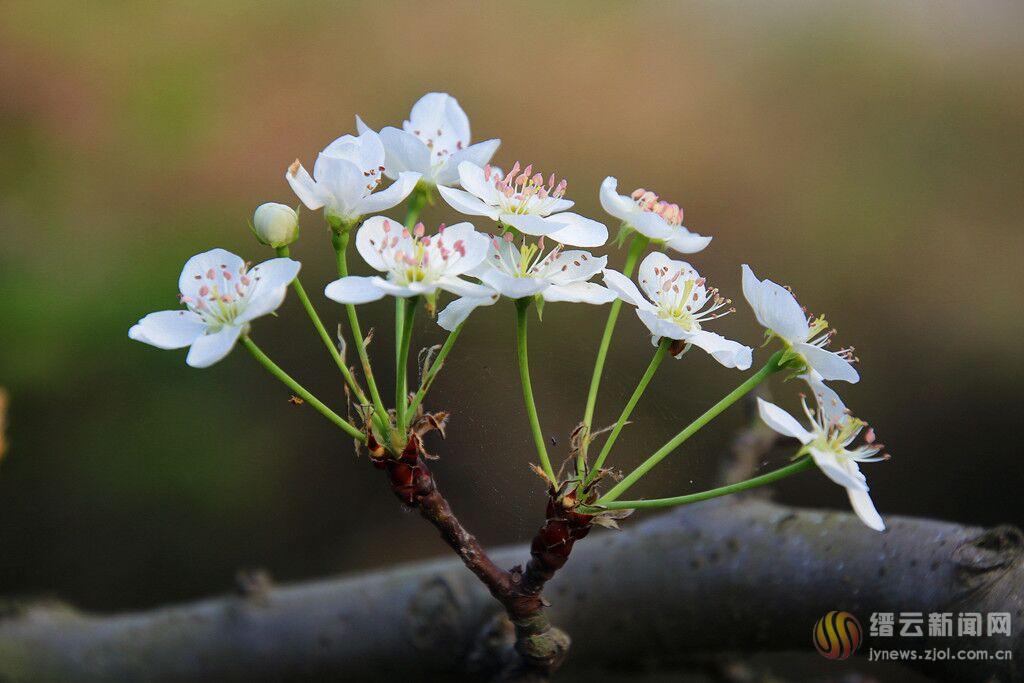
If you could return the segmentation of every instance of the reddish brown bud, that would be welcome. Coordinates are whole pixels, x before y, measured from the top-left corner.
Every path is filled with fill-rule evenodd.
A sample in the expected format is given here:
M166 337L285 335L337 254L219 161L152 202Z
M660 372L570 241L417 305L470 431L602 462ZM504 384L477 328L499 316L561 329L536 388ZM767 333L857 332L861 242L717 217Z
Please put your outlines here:
M674 357L678 356L686 350L687 342L684 340L673 340L669 346L668 350L670 355Z
M425 454L422 447L422 441L414 433L400 455L396 458L385 457L381 447L382 457L372 459L376 468L386 470L393 492L406 505L413 506L417 504L420 498L435 490L432 476L423 459Z

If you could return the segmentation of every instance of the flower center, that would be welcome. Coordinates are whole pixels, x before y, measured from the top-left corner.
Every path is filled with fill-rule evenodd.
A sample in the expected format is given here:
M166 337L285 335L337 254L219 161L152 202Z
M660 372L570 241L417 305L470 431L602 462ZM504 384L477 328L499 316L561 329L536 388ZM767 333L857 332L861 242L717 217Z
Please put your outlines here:
M822 348L826 348L836 333L835 329L829 327L829 323L823 314L815 318L809 318L808 323L808 333L806 343ZM853 362L857 360L854 355L854 347L848 347L837 351L835 353L849 362Z
M503 209L512 213L545 215L550 212L554 204L564 196L567 186L567 180L556 180L554 173L550 174L546 182L541 172L534 172L532 163L522 169L518 160L504 178L488 165L484 169L485 181L493 183L499 194L499 202Z
M433 281L441 277L450 265L467 254L464 241L460 239L448 244L444 236L445 224L440 224L437 235L427 236L423 223L417 223L411 232L407 229L396 230L391 221L385 220L382 226L384 235L380 243L371 238L370 243L377 251L392 277L398 284L405 285L415 282Z
M676 204L660 200L657 194L643 188L639 188L630 195L638 207L643 211L656 214L665 220L669 225L678 226L682 224L683 218L683 209Z
M363 170L363 174L366 179L367 183L365 187L367 194L372 194L381 181L383 177L384 166L379 166L377 167Z
M719 310L731 303L731 300L721 297L716 288L706 289L705 280L692 269L682 268L673 269L667 265L653 269L656 277L655 287L648 290L654 294L653 299L658 308L658 317L671 321L684 330L690 332L702 330L701 323L732 313L735 309Z
M537 278L544 277L546 269L561 255L562 245L558 244L548 253L544 253L545 244L544 237L540 237L536 243L528 244L525 238L517 250L514 244L514 237L511 232L507 232L501 237L493 237L492 244L494 251L492 258L494 265L507 274L519 278ZM503 246L502 241L508 246Z
M874 431L868 427L863 444L852 449L848 448L867 425L865 421L847 414L835 417L826 423L825 411L811 409L807 404L806 399L802 397L801 401L804 412L814 427L815 438L812 444L815 448L830 452L842 461L869 462L887 459L887 455L878 455L885 447L876 441Z
M258 273L259 265L250 274L244 264L233 273L224 263L217 267L211 267L207 271L194 273L193 279L200 284L194 295L179 295L180 301L190 310L201 316L206 325L215 330L232 323L245 309L256 283L261 279Z

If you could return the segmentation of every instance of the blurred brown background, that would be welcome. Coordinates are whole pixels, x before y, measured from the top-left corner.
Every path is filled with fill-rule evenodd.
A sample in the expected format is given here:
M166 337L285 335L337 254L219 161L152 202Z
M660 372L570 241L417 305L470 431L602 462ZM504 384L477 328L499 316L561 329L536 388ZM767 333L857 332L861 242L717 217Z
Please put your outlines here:
M239 567L265 567L279 580L296 580L438 554L444 549L417 517L402 513L377 472L353 456L351 444L312 410L287 404L288 393L241 351L207 371L186 368L183 352L163 352L127 340L127 328L144 313L175 306L177 274L188 255L220 245L256 260L270 257L245 228L252 209L264 200L297 203L281 175L296 156L308 164L328 141L352 129L356 112L374 127L400 124L415 99L431 89L453 93L472 119L474 139L503 138L496 162L506 167L517 159L565 176L581 212L601 219L596 190L604 175L617 175L623 189L645 186L684 206L690 228L716 236L710 248L691 260L728 295L740 298L739 263L794 287L810 310L827 312L843 343L857 345L863 381L841 389L853 408L873 422L895 459L865 468L882 514L929 515L975 523L1024 522L1019 434L1024 170L1024 6L1018 3L430 3L4 3L0 8L0 384L11 392L10 450L0 469L0 594L50 593L97 611L141 607L223 591ZM539 523L543 494L526 464L533 456L515 374L511 304L475 313L429 401L455 412L437 471L457 510L488 544L526 539ZM560 442L580 417L604 310L554 303L531 331L534 382L545 430ZM616 465L633 465L742 378L697 352L663 367L616 451ZM328 401L340 406L340 379L292 297L277 318L260 320L254 334L272 356ZM743 412L734 409L635 490L645 496L678 494L710 486ZM611 356L597 422L611 422L653 351L638 320L625 310ZM304 212L303 238L294 249L325 320L340 320L340 308L318 294L332 276L329 240L319 217ZM786 502L847 508L844 493L821 476L804 475L778 488ZM379 375L390 382L391 304L365 307L362 324L377 326ZM755 345L759 334L748 309L742 304L721 330ZM416 341L421 347L443 338L433 322L420 319ZM455 217L440 205L425 214L431 223ZM789 402L797 387L774 385Z

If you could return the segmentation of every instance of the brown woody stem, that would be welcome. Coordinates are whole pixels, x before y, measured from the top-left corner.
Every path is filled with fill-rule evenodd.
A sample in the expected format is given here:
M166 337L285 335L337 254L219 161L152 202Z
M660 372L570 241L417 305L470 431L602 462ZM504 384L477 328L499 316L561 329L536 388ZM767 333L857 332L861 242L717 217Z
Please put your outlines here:
M546 521L531 543L531 557L524 570L520 565L506 571L495 563L476 538L461 523L440 491L425 459L420 437L413 432L406 447L398 457L390 457L378 449L379 457L373 457L373 464L387 473L392 490L404 505L414 508L439 531L442 538L486 587L504 609L515 630L513 651L497 654L493 668L501 680L545 680L564 662L570 645L569 637L550 623L542 596L543 587L567 561L574 542L589 533L591 517L566 510L554 499L549 499Z

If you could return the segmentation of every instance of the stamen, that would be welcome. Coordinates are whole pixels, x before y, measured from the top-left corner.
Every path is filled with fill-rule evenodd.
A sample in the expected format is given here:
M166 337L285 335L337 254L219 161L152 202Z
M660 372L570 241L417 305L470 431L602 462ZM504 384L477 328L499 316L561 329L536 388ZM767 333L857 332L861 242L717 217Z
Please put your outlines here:
M630 196L639 208L643 211L656 214L665 220L669 225L678 226L683 223L683 209L677 204L661 200L657 194L643 188L638 188L632 192Z

